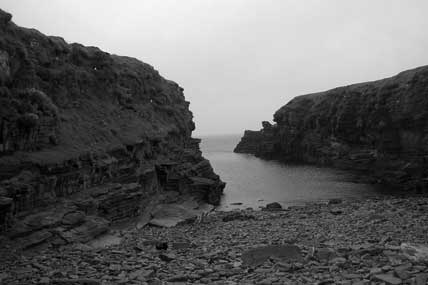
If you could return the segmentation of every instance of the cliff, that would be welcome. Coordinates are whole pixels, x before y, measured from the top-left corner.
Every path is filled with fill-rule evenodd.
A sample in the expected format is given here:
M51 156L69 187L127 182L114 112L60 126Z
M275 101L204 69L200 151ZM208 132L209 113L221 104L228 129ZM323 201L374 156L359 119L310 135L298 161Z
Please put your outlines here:
M274 114L274 125L263 121L263 129L259 131L247 131L235 149L236 153L250 153L262 158L280 160L286 162L311 163L336 167L360 172L373 181L403 188L421 190L427 188L428 174L428 65L411 70L405 71L393 77L381 80L336 88L328 91L300 96L293 99Z
M36 30L19 27L11 21L11 15L0 10L0 232L5 231L13 237L25 237L32 234L31 242L48 240L86 240L104 231L109 223L139 215L157 197L192 197L198 201L218 205L224 185L199 150L199 140L190 137L195 126L181 87L175 83L165 79L151 66L133 58L108 54L95 47L88 47L78 44L68 44L62 38L46 36Z

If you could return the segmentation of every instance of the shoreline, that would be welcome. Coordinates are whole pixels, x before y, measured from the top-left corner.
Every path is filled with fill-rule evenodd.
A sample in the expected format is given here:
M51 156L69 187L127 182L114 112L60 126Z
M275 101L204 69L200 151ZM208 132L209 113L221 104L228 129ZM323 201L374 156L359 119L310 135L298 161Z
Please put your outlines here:
M170 284L162 281L179 284L372 284L425 284L428 273L428 252L425 260L413 260L402 245L428 244L428 196L417 197L373 199L354 201L338 201L328 204L315 204L291 207L285 210L272 212L254 210L213 211L198 222L184 223L171 228L149 227L120 231L121 243L102 248L92 248L85 244L42 249L33 252L29 251L23 255L9 247L9 260L0 261L0 283L9 284L87 284ZM283 246L291 246L298 251L298 260L290 260L287 251L281 256L269 256L262 262L248 262L245 258L252 249L258 249L259 256L253 259L261 261L270 250L267 246L279 246L281 251Z

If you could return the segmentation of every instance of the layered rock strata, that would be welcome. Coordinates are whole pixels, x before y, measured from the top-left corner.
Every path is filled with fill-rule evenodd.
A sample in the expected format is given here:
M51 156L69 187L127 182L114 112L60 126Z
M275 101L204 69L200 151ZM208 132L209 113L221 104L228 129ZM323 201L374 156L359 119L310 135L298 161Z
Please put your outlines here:
M139 215L159 194L170 193L169 197L190 196L199 201L217 205L225 185L214 172L209 162L203 158L199 149L200 140L190 137L195 126L181 87L175 83L165 79L151 66L133 58L108 54L95 47L86 47L79 44L68 44L62 38L46 36L36 30L19 27L11 21L11 15L0 10L0 231L21 238L37 235L30 239L32 243L49 239L67 241L76 239L84 241L106 230L108 223Z
M247 131L235 149L236 153L250 153L262 158L279 160L287 162L299 162L333 166L358 171L368 175L373 181L420 191L427 188L428 176L428 67L426 66L403 72L393 77L381 80L336 88L328 91L300 96L293 99L274 114L274 125L264 121L261 131Z

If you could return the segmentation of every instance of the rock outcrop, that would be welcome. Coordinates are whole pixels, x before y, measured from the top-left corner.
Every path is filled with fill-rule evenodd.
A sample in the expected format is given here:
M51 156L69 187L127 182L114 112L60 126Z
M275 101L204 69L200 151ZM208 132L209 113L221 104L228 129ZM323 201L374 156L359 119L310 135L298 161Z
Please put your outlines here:
M209 162L203 158L199 149L200 140L190 137L195 126L181 87L175 83L165 79L151 66L133 58L111 55L95 47L86 47L79 44L68 44L60 37L48 37L33 29L22 28L11 22L11 15L0 10L0 231L23 240L27 246L48 240L59 242L84 241L105 231L109 223L139 215L157 197L169 193L168 197L191 197L199 201L217 205L225 185L214 172Z
M310 163L332 166L361 172L369 177L371 181L421 191L427 188L428 174L428 65L403 72L393 77L377 81L357 84L337 88L324 92L298 96L282 107L274 115L274 125L263 121L263 129L259 131L247 131L235 149L236 153L250 153L262 158L279 160L287 162Z

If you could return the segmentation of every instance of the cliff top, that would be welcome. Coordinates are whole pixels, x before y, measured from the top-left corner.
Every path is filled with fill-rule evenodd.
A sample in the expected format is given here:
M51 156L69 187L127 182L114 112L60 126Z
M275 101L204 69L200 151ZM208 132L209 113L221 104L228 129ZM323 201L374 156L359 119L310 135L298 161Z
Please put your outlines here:
M194 126L191 113L188 108L189 104L183 96L183 89L173 82L165 79L151 66L134 58L109 54L96 47L87 47L77 43L69 44L61 37L47 36L34 29L21 28L13 23L11 14L0 10L0 92L1 98L0 123L2 130L0 141L0 161L9 164L25 160L37 161L41 163L59 161L90 152L101 152L172 135L180 140L190 137Z
M427 76L428 72L428 65L423 66L401 72L394 76L378 80L353 84L345 86L338 87L325 91L301 95L295 97L285 105L275 112L274 117L274 121L277 122L281 120L280 118L283 114L294 110L298 111L320 105L321 104L326 104L326 101L336 100L338 95L344 97L354 94L361 94L368 97L385 96L390 96L397 95L397 92L401 92L400 96L402 95L404 90L411 84L418 80L418 78Z

